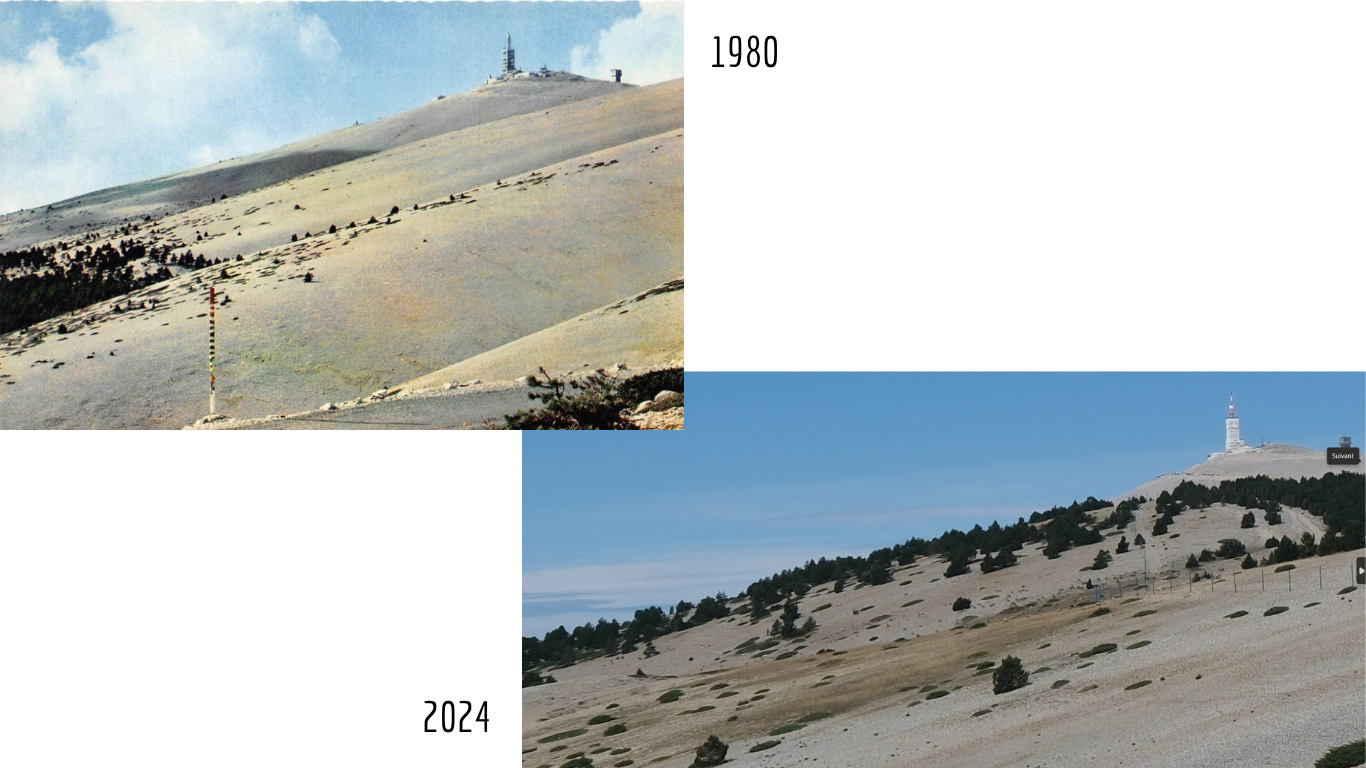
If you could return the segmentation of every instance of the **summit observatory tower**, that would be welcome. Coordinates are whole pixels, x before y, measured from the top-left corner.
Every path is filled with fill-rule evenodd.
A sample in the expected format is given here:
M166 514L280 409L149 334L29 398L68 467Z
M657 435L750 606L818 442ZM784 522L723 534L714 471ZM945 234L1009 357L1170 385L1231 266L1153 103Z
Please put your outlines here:
M1240 438L1240 432L1239 419L1236 415L1232 392L1230 395L1230 400L1226 425L1226 439L1225 454L1249 450L1247 446Z

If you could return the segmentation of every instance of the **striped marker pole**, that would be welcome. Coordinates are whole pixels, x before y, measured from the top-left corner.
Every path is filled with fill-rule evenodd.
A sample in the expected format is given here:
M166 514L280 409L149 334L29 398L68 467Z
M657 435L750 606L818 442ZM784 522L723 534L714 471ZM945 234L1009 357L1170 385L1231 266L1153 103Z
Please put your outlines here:
M215 415L215 396L216 392L215 371L216 344L215 289L211 285L209 295L209 361L210 385L209 415Z

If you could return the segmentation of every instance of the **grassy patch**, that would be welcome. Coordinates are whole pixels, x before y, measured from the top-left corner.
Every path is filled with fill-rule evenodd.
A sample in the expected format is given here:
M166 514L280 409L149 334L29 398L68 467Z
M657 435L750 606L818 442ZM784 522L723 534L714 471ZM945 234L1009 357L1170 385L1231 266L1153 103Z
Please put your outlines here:
M911 580L905 580L907 581L900 582L899 586L904 586L908 585L912 583Z
M919 603L923 602L923 599L916 599L905 603L900 607L905 608L911 607Z
M1320 603L1316 601L1317 602L1312 602L1305 605L1304 608L1307 608L1315 606L1320 604Z
M831 717L833 713L826 711L819 711L806 714L799 718L797 722L807 723L816 721Z
M926 700L931 700L943 697L949 695L949 691L941 690L937 690L930 693L926 696Z
M1346 594L1356 590L1357 587L1355 585L1351 585L1340 590L1337 594L1340 595Z
M1128 604L1139 600L1142 598L1135 597L1133 598L1129 598L1121 602L1121 605Z
M1061 679L1054 682L1051 687L1053 689L1057 689L1065 686L1069 684L1070 680L1065 679Z
M794 650L782 653L775 657L775 660L781 660L789 658L796 656L798 652Z
M736 696L738 695L738 691L724 691L715 698L719 699L726 698Z
M780 726L772 730L768 735L775 736L784 734L799 730L807 726L805 723L795 722L791 722Z
M1274 606L1269 608L1264 612L1263 616L1270 616L1279 614L1289 610L1288 606Z
M980 598L983 600L987 600L994 599L999 597L999 595L995 594L984 597L985 598Z
M977 629L986 627L986 623L982 622L972 625L969 629Z
M1286 563L1274 569L1274 573L1278 573L1286 571L1295 569L1296 568L1295 564L1291 563Z
M582 735L588 732L588 728L580 728L554 734L538 739L538 743L548 743L565 739L572 738Z
M971 716L976 717L981 716L990 713L991 709L983 709L976 712Z
M1136 629L1130 631L1126 633L1126 636L1136 634L1142 631L1137 629Z
M728 683L722 682L711 686L709 690L715 691L716 690L720 690L728 687L731 685Z
M782 741L778 740L768 740L766 741L760 742L752 746L748 751L751 753L763 751L779 745Z
M812 613L820 611L825 610L831 607L832 605L831 603L827 603L819 606L813 609L812 608Z
M1119 647L1114 643L1104 643L1098 645L1087 651L1083 651L1078 655L1082 658L1087 658L1091 656L1115 651Z
M615 768L625 768L634 764L634 759L624 759L613 764Z
M1087 662L1082 664L1077 667L1078 670L1087 668L1088 667L1094 664L1094 662Z
M1126 647L1126 650L1131 650L1144 647L1152 643L1151 641L1143 640Z
M1315 768L1347 768L1366 764L1366 740L1357 740L1357 741L1331 749L1314 764Z
M613 716L605 714L601 714L593 717L588 721L588 725L596 725L609 722L615 719Z
M709 705L705 705L695 709L682 711L678 715L687 715L700 713L716 709L715 706Z
M1051 643L1045 643L1039 647L1040 650L1045 649L1051 646Z
M1249 613L1245 610L1240 610L1227 615L1224 617L1229 619L1242 617Z
M631 747L621 747L623 748L612 749L610 752L611 755L617 755L626 753L631 751Z
M614 703L607 705L606 709L610 710L611 709L616 708L620 706L618 703Z
M1125 687L1125 690L1132 690L1143 687L1150 684L1153 681L1149 680L1144 680L1129 685Z
M683 695L683 691L680 689L673 689L661 695L657 700L660 703L673 703L680 699Z
M610 726L604 731L604 736L610 736L622 733L624 733L627 729L626 725L622 723L617 723Z
M1156 610L1150 609L1137 612L1134 615L1135 618L1146 616L1156 613Z

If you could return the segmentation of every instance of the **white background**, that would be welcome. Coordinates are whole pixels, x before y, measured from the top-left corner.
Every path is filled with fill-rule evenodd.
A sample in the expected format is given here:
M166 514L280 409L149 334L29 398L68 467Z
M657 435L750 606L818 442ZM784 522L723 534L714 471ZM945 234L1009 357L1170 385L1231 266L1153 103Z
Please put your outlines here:
M687 262L691 268L687 326L693 370L1072 369L1365 369L1360 321L1366 172L1365 5L1345 2L943 2L831 3L687 2ZM515 433L46 434L0 433L0 762L9 765L519 765L520 441ZM424 699L490 701L490 734L423 734ZM714 69L714 35L775 35L781 44L777 69Z

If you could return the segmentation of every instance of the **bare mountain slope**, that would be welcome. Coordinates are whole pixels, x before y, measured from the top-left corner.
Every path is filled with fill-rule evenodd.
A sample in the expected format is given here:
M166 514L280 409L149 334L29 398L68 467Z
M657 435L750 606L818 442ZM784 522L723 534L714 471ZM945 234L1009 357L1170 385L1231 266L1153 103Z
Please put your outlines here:
M232 197L345 162L448 133L520 115L537 113L573 102L620 93L631 86L571 76L575 78L523 79L483 86L466 94L451 96L390 117L325 133L282 147L170 175L93 192L46 206L0 217L0 250L15 250L39 242L150 215L156 217L228 195Z
M1166 474L1152 480L1119 497L1121 499L1140 496L1155 497L1163 491L1170 491L1185 480L1208 486L1216 486L1224 480L1263 475L1273 478L1299 479L1309 477L1319 477L1328 472L1362 472L1362 466L1327 465L1325 451L1281 444L1269 444L1244 453L1218 454L1182 472Z
M207 287L213 283L233 301L219 310L219 411L239 418L300 411L364 395L442 368L683 275L683 168L682 81L673 81L476 126L353 161L230 200L170 217L155 224L210 257L245 256L229 265L226 279L215 268L194 272L0 338L0 428L178 428L207 412ZM138 309L117 313L113 307L131 300ZM209 230L210 240L196 242L194 231ZM53 333L64 322L72 333Z

